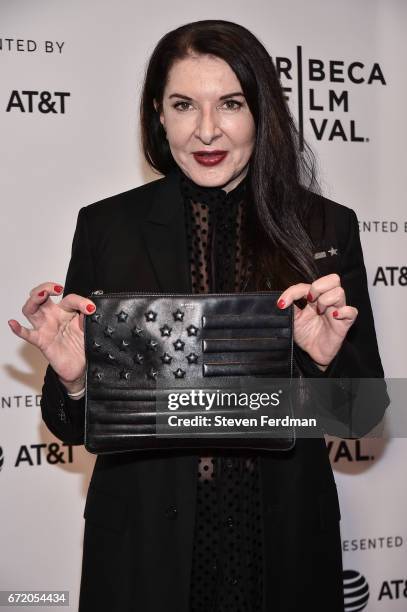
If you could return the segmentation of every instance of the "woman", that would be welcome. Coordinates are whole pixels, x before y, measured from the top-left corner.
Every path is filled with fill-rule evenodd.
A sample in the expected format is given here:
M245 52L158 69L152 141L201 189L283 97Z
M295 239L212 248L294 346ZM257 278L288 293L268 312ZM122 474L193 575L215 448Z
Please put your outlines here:
M297 153L295 128L269 54L256 37L243 27L227 21L209 20L184 25L162 37L150 58L142 94L141 121L145 158L165 177L80 209L62 300L56 305L50 298L62 289L48 281L33 289L22 310L35 329L29 330L12 319L9 326L18 336L38 346L48 360L41 405L43 418L51 431L66 443L82 444L84 432L84 375L83 318L95 310L89 295L92 290L181 292L254 291L270 288L282 290L278 304L283 309L293 304L296 376L341 377L383 377L355 211L318 196L310 157ZM293 612L302 609L343 611L339 502L324 439L298 439L291 452L232 453L150 452L98 456L86 500L80 611L206 612L253 611ZM331 247L336 256L314 258ZM377 414L367 424L375 425Z

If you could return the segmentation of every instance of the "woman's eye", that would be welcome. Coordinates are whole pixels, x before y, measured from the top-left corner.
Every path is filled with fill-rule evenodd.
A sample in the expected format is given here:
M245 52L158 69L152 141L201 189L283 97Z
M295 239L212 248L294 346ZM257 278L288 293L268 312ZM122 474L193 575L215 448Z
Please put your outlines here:
M188 106L187 107L191 104L190 103L185 101L180 101L182 102L178 102L173 105L177 110L182 110L180 111L187 110L184 105Z
M224 104L226 105L230 105L228 106L228 110L235 110L241 107L242 105L242 103L236 100L226 100Z

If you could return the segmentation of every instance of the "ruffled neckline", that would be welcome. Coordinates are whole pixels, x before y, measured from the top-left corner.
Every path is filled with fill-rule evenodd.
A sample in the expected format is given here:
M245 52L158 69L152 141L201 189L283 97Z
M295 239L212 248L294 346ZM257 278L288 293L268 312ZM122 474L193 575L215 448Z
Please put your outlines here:
M201 186L197 184L190 178L177 166L177 171L179 176L180 186L183 196L191 199L195 202L208 205L209 206L217 206L221 203L227 204L238 201L242 201L246 192L248 184L248 173L231 191L227 192L223 189L219 187L211 187Z

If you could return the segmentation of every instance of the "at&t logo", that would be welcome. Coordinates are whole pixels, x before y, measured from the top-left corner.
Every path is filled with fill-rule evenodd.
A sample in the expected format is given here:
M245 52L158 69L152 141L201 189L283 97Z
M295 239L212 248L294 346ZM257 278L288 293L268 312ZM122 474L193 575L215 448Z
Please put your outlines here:
M366 608L369 598L369 586L365 576L354 570L345 570L343 573L343 582L345 606L344 607L345 612L359 612Z

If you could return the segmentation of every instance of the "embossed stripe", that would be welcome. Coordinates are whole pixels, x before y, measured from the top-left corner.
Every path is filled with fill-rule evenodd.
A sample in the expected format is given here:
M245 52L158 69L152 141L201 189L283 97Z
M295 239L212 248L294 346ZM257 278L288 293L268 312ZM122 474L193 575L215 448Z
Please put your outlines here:
M179 412L168 409L167 397L155 406L151 406L146 409L140 410L138 403L128 399L124 399L113 402L111 400L91 401L89 405L89 418L88 423L92 423L93 416L97 418L97 423L101 419L106 419L111 418L120 421L125 417L134 418L135 422L148 423L157 417L167 417L172 414L178 414L182 413L182 417L191 417L195 416L203 410L203 407L197 407L192 398L189 405L184 402L180 408ZM210 412L211 416L225 414L229 417L247 416L247 406L239 406L240 389L232 391L228 389L224 390L222 388L222 393L227 393L227 398L219 408L216 403L211 407ZM212 395L220 390L212 389L208 392Z
M93 416L97 419L96 423L92 423L92 419L90 422L90 426L96 430L102 425L107 424L117 424L119 427L124 426L133 426L137 432L142 432L146 429L155 427L156 421L156 414L152 413L141 415L138 413L127 410L122 411L115 411L110 413L97 411Z
M155 426L140 428L129 429L128 425L124 424L108 423L109 428L105 428L103 424L99 424L93 428L92 433L93 441L104 436L111 438L117 443L117 436L120 436L120 439L131 438L136 440L140 437L151 436L160 436L157 432ZM250 435L258 438L265 437L270 438L282 436L292 432L292 428L288 427L282 427L274 432L268 431L263 432L255 430L245 432L232 430L228 431L222 431L210 430L196 434L186 431L183 432L178 430L173 432L166 432L165 437L173 435L188 438L197 435L202 438L206 435L211 438L241 437L243 435Z
M120 420L124 416L132 417L141 423L150 423L156 416L156 402L149 403L134 401L128 397L119 398L114 400L103 397L98 400L93 399L88 402L89 406L88 414L89 416L88 422L92 423L94 418L98 421L101 419L105 420L110 418L114 419L118 418Z
M122 436L130 436L135 437L139 436L152 435L156 435L156 423L146 424L147 425L137 424L133 424L133 430L129 430L129 423L127 422L120 423L107 421L106 423L99 423L92 425L92 432L93 436L103 435L104 432L110 435L114 433L119 434ZM105 425L110 426L106 431Z
M131 437L137 440L138 437L159 435L156 431L156 425L137 426L133 430L129 430L129 424L127 423L105 422L107 423L99 423L92 428L92 438L105 435L109 437L112 435L116 436ZM222 437L243 435L243 431L220 431L213 430L205 432L209 437ZM166 438L172 435L186 438L194 436L194 433L181 433L174 429L174 432L169 431L164 434ZM273 437L272 432L263 432L253 429L252 432L256 433L256 437L264 436L269 438ZM278 435L281 435L285 432L291 432L291 428L282 428L278 430ZM198 435L202 437L206 434L200 431ZM244 432L246 435L250 432ZM118 441L113 439L116 443Z
M104 401L108 399L110 400L131 399L131 400L139 403L142 408L143 403L146 406L155 404L157 394L165 392L152 386L150 390L145 388L142 389L126 385L126 387L116 387L99 384L94 384L93 386L89 386L90 396L90 403L94 400L99 400Z
M291 347L290 338L278 338L274 337L262 338L250 338L210 338L202 340L202 349L204 353L218 352L251 351L267 351L271 350L276 351L283 350Z
M213 429L206 431L193 432L176 430L166 433L164 437L167 439L172 436L177 436L187 438L204 438L205 436L209 438L226 438L234 437L238 439L242 437L259 438L277 438L292 434L292 428L286 427L280 427L275 431L259 431L253 427L252 429L237 431L232 430L228 431L222 430L217 431ZM148 436L160 438L162 434L156 430L155 425L148 429L146 428L142 430L137 427L132 428L128 425L124 425L113 423L107 423L103 424L98 424L97 428L93 428L91 432L92 441L97 443L102 437L107 437L114 441L116 450L117 450L118 438L120 438L120 442L127 438L137 441L139 438L150 437Z
M292 447L294 440L291 429L278 435L273 436L268 432L260 432L255 435L245 432L244 435L231 432L227 435L223 432L212 432L195 436L180 433L165 437L165 441L161 436L154 433L139 434L116 432L110 433L110 427L107 431L99 430L96 436L92 431L92 437L85 438L86 447L92 451L105 453L118 452L118 438L120 438L120 451L130 450L134 451L156 448L162 449L167 447L182 448L207 448L209 438L211 447L217 447L217 440L220 448L228 447L233 448L252 448L256 451L263 449L267 450L279 448L285 450Z
M242 375L279 374L289 376L289 362L285 360L283 361L263 362L253 363L231 362L203 363L203 376L225 376Z
M110 412L96 408L92 416L97 418L97 422L92 422L92 419L88 420L88 426L94 431L99 431L105 425L117 425L118 429L125 427L132 428L135 433L144 433L155 427L158 418L162 426L170 416L177 413L161 410L156 414L155 412L141 415L133 411L131 405L127 405L127 408L118 411ZM217 409L211 409L209 413L212 419L217 416L223 416L235 419L242 418L246 418L250 416L245 408L234 405L232 406L223 406ZM203 412L200 411L183 409L180 415L184 418L192 418Z
M231 328L270 328L288 327L290 324L290 317L287 315L276 316L278 315L265 315L253 313L248 315L227 314L217 315L202 315L202 327L208 329Z

